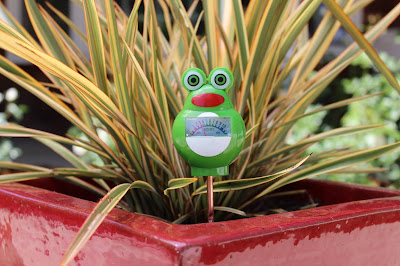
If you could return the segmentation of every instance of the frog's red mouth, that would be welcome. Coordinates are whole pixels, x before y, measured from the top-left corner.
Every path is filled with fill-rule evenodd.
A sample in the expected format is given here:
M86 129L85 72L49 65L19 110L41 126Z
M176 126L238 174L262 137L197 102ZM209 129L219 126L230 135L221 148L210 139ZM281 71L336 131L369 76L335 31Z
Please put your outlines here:
M224 97L218 94L210 93L203 93L205 94L200 94L192 98L191 102L196 106L201 107L214 107L224 103Z

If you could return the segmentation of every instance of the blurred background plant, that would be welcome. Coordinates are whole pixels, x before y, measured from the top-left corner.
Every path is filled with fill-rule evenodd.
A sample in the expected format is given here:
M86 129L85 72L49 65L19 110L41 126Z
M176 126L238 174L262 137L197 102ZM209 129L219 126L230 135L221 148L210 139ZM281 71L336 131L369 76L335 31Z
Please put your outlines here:
M7 89L0 93L0 125L5 125L11 122L17 123L21 121L25 112L27 111L27 106L25 105L18 104L18 98L19 94L16 88L12 87ZM8 138L1 138L0 143L0 160L7 161L11 161L17 159L21 154L21 149L17 148L13 145L12 140Z
M230 176L214 178L216 220L252 216L252 208L264 197L283 186L303 179L352 169L358 165L394 151L400 146L399 142L362 150L354 146L347 149L330 148L315 154L305 162L307 149L312 145L331 138L340 139L382 128L381 124L361 124L324 130L290 141L294 126L303 118L375 97L367 93L315 107L311 106L334 79L364 51L396 93L400 92L400 85L370 44L400 15L400 3L362 36L349 18L369 4L371 0L323 0L291 1L287 0L251 1L245 8L240 1L194 1L187 7L180 0L136 1L128 16L113 0L73 0L78 7L82 7L86 23L86 34L68 18L48 3L45 8L31 0L24 0L34 32L34 37L0 4L5 21L0 21L0 48L34 64L46 75L47 80L38 80L6 57L0 55L0 73L33 94L60 114L75 127L65 136L14 125L0 126L0 135L10 137L32 137L52 149L70 163L71 167L53 168L17 163L0 162L1 166L23 172L1 175L0 182L20 181L45 177L52 177L75 183L96 193L102 198L84 224L66 254L66 262L73 258L114 206L177 223L195 223L207 220L206 184L203 177L189 177L189 167L178 155L172 144L171 128L174 118L182 108L187 94L180 83L182 73L189 67L197 66L207 74L216 67L223 66L231 69L236 81L229 93L232 101L246 123L247 137L244 149L230 168ZM341 24L355 41L324 65L320 65ZM54 12L86 45L89 51L89 58L49 13ZM308 23L322 3L331 11L325 13L313 33L309 32ZM82 158L84 150L97 154L89 158ZM370 172L371 169L358 167L357 172ZM74 147L75 154L67 147Z
M397 107L399 101L397 93L393 91L365 54L360 54L346 70L345 77L339 77L329 85L328 90L316 100L315 104L311 105L309 110L317 109L330 97L357 97L369 94L376 94L376 96L357 102L352 103L340 110L335 110L320 112L308 117L299 120L294 127L290 142L294 143L310 134L316 134L342 126L354 126L360 124L385 124L385 126L372 132L340 138L324 140L310 147L306 152L318 154L327 150L338 149L346 150L350 147L356 147L360 149L370 148L395 142L400 140L400 113ZM361 173L356 170L349 169L319 176L319 178L329 180L395 188L399 188L400 184L400 151L396 150L377 159L362 165L370 171ZM379 55L398 80L400 79L400 61L386 53L382 53Z

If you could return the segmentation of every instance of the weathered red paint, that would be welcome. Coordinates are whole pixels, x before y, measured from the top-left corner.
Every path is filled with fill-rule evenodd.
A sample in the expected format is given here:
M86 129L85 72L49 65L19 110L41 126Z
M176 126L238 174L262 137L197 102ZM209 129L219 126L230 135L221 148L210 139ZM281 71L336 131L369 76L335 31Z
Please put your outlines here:
M117 210L112 211L105 221L75 259L76 265L254 265L400 265L400 192L395 191L322 181L309 180L294 186L305 189L324 204L333 204L327 206L281 214L232 221L191 225L173 225L139 215ZM21 184L6 184L0 186L0 265L58 265L64 252L95 203Z

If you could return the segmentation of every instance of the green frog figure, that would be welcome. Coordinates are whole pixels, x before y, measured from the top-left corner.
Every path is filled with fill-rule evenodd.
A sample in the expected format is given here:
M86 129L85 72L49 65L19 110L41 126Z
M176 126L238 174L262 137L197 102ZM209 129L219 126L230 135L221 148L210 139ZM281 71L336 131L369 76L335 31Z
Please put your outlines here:
M183 109L177 116L173 125L173 138L174 144L179 154L190 164L192 176L223 176L229 174L229 165L239 154L243 146L245 137L245 126L241 116L234 108L226 92L233 85L233 76L231 72L224 68L221 67L213 69L208 78L203 71L197 68L190 68L182 75L182 83L185 89L190 92L185 102Z

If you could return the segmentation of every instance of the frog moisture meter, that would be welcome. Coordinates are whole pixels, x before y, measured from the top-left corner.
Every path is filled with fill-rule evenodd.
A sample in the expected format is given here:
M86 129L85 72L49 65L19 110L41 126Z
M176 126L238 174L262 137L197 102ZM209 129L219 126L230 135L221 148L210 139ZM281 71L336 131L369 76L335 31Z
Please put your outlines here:
M175 147L181 156L190 164L192 176L223 176L229 174L229 165L238 155L242 149L245 137L245 125L240 115L234 108L226 92L233 85L233 76L231 72L224 68L215 68L210 74L208 79L203 71L197 68L190 68L183 74L182 81L184 88L190 92L187 98L183 109L177 116L173 125L173 139Z

